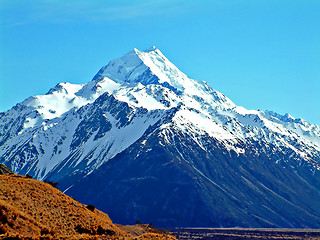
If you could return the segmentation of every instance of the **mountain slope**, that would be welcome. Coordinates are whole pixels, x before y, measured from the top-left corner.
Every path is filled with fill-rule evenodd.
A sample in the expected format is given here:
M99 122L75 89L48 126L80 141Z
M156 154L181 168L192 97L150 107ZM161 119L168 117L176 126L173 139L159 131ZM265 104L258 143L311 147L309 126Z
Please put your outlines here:
M79 237L86 232L85 236L107 234L110 238L127 234L113 224L107 215L97 210L93 212L85 208L85 206L65 195L58 190L46 183L16 175L0 175L1 200L0 198L1 217L0 233L17 234L21 237L38 237L45 235L55 237Z
M13 175L0 175L0 188L1 192L0 201L0 240L8 236L17 239L51 239L117 239L121 238L130 239L136 239L137 236L140 239L176 239L173 237L165 234L146 226L141 225L131 226L114 225L107 215L96 209L88 207L72 199L47 183L45 183L22 176Z
M83 201L88 201L90 192L95 197L96 205L124 223L135 218L165 226L244 226L319 227L319 197L320 127L289 115L281 115L270 111L248 110L235 104L226 96L210 87L207 83L190 79L173 64L156 47L144 51L134 50L102 67L90 82L81 85L66 83L60 83L45 95L30 97L10 110L0 114L0 162L4 163L20 174L30 174L39 179L49 179L60 182L59 187ZM162 188L158 193L152 190L157 187ZM191 213L183 209L193 209ZM149 199L150 194L155 197Z
M200 140L204 146L211 147L205 151L191 136L187 137L181 132L171 129L170 133L166 136L156 131L147 136L143 146L137 142L98 169L68 190L68 193L86 202L90 200L99 206L118 222L133 223L135 218L143 222L153 222L156 226L167 227L173 226L178 227L184 226L223 227L245 226L254 227L307 227L318 228L320 221L320 206L319 175L310 175L308 167L302 167L296 172L286 168L270 159L267 154L256 155L257 150L263 147L262 143L246 147L246 155L238 154L234 151L228 151L220 145L218 141L204 137Z

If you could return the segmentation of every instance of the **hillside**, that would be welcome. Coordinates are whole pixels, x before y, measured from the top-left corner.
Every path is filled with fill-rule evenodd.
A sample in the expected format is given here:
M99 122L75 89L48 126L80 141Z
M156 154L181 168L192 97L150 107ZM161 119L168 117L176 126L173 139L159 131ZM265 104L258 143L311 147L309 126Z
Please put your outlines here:
M60 191L49 184L23 176L11 174L12 175L0 175L0 239L4 239L7 237L14 237L17 239L38 239L41 237L48 239L52 238L57 239L166 239L165 234L157 233L155 229L143 225L129 226L114 225L108 215L96 209L90 210L84 205L64 194ZM174 239L170 235L168 239Z

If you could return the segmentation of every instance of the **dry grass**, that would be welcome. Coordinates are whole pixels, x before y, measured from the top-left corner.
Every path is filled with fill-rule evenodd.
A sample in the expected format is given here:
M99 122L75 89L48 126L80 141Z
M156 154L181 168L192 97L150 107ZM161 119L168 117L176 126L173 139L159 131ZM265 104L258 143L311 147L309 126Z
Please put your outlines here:
M136 236L135 240L136 239L162 239L173 240L177 238L171 235L170 235L169 231L160 230L155 228L148 224L138 224L133 226L127 225L126 226L118 225L117 226L126 232L128 232L132 234L134 236Z
M140 229L140 234L133 233L124 227L113 224L108 215L96 209L92 212L84 205L75 200L48 184L43 182L17 175L0 175L0 239L11 237L18 239L119 239L166 239L165 234L161 233L150 233L150 229L141 230L141 226L136 228Z

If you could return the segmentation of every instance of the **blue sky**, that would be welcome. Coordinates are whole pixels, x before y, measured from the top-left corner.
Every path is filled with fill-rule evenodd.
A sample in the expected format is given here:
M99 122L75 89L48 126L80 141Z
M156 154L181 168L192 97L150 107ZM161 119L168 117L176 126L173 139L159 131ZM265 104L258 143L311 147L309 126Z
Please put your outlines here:
M135 1L119 0L115 1L51 0L0 0L0 111L8 110L17 103L32 95L43 94L60 82L83 83L90 81L97 71L111 60L119 57L136 47L143 50L155 45L181 70L191 78L207 81L213 88L223 93L237 104L249 109L273 110L282 114L289 113L295 117L320 125L320 0L201 0L193 1L183 0Z

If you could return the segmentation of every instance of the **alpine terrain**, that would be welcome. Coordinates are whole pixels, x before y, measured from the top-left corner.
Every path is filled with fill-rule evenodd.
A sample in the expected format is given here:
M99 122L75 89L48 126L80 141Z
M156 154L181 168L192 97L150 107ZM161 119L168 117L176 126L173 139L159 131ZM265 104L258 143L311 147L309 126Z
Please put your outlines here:
M0 163L4 163L16 173L29 174L38 179L59 182L59 188L80 201L92 204L106 213L117 223L132 224L135 220L161 227L280 227L320 228L320 127L289 115L281 115L271 111L249 110L235 104L223 94L215 90L205 82L190 79L173 64L156 47L144 51L134 50L102 67L90 82L83 84L60 83L44 95L30 97L0 115Z

